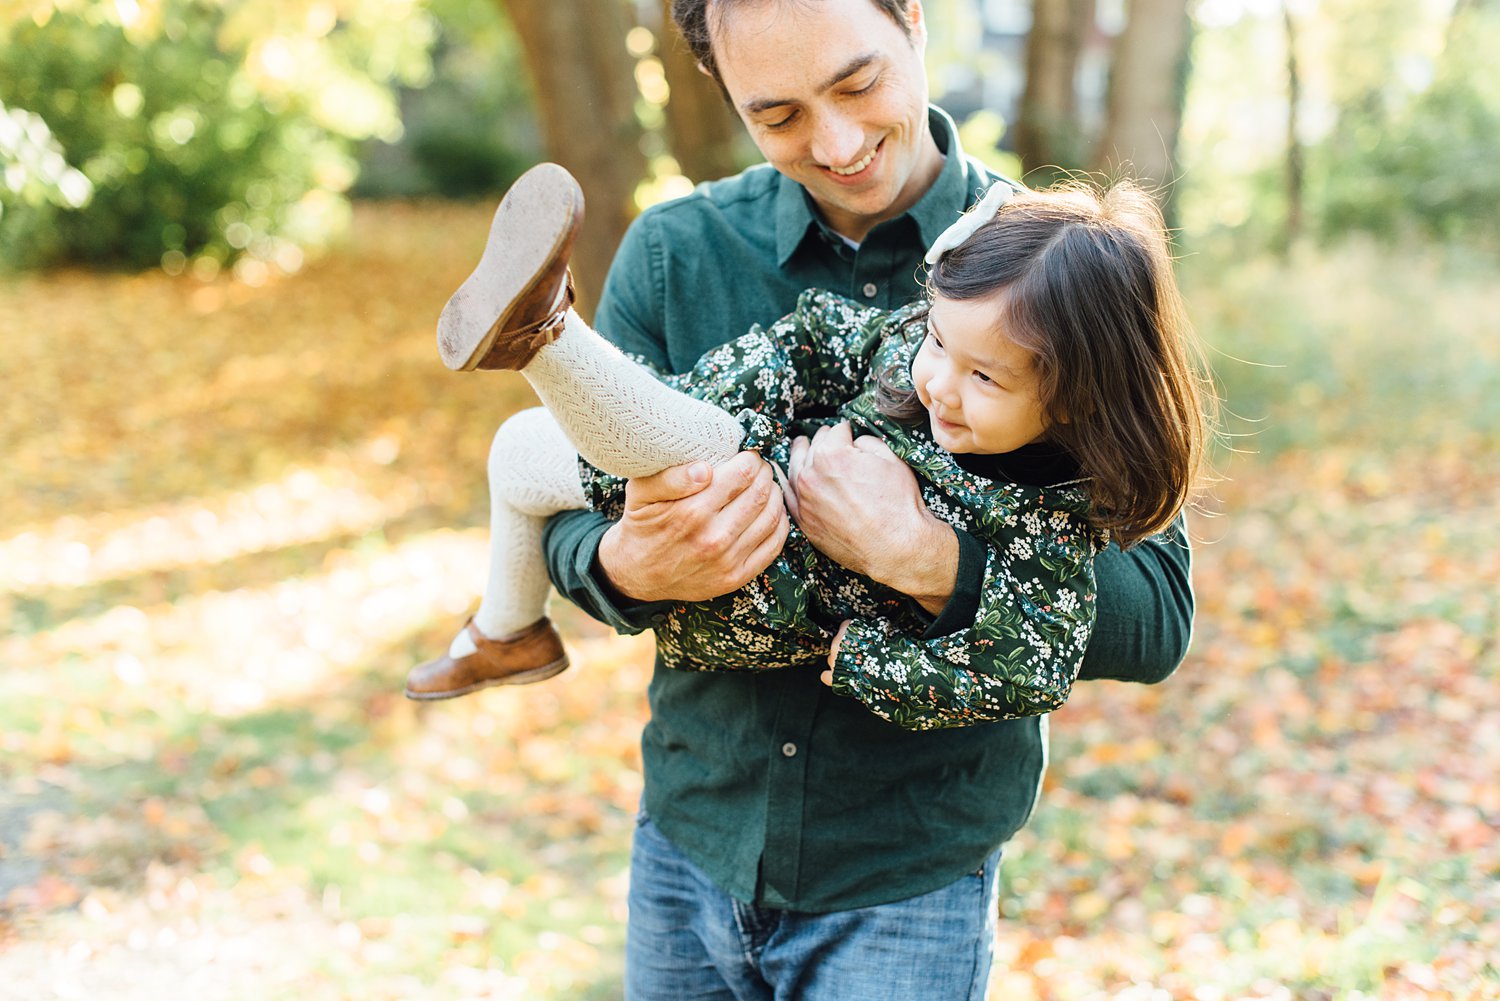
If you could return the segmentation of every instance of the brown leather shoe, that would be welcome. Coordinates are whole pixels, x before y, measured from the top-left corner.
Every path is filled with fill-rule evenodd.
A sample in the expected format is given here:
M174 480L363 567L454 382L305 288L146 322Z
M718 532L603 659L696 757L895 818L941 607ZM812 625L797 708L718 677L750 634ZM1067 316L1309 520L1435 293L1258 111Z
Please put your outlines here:
M438 323L437 342L444 365L453 370L523 368L540 349L560 335L565 312L573 301L573 289L567 265L584 213L583 195L575 179L558 164L544 163L530 169L513 184L497 207L486 246L478 265L445 305Z
M456 697L490 686L534 683L550 678L565 669L569 662L557 632L548 619L544 618L518 632L493 640L485 636L475 627L471 618L465 626L477 648L476 652L456 659L446 655L416 667L409 673L405 689L406 697L416 700L436 700Z

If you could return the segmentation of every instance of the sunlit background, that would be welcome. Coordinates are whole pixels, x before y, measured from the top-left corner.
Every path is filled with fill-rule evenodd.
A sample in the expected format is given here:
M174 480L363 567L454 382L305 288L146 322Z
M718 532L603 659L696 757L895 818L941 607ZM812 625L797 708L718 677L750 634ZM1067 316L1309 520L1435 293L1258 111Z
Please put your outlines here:
M399 695L406 669L440 651L477 600L484 564L484 454L499 419L533 399L518 377L447 373L432 350L434 318L479 251L496 194L531 162L613 154L582 178L591 206L580 278L587 297L631 213L754 159L754 151L663 28L657 0L260 0L20 0L0 9L0 625L0 999L605 999L619 996L626 870L651 641L618 637L558 606L575 668L547 684L419 707ZM968 151L1039 184L1063 170L1141 173L1162 192L1176 226L1180 275L1226 400L1225 443L1194 527L1199 616L1189 661L1163 686L1084 685L1053 719L1053 765L1037 818L1008 848L992 999L1500 998L1500 254L1500 6L1485 0L930 0L928 60L935 99L959 119ZM1031 28L1041 18L1068 25L1059 49L1040 51Z

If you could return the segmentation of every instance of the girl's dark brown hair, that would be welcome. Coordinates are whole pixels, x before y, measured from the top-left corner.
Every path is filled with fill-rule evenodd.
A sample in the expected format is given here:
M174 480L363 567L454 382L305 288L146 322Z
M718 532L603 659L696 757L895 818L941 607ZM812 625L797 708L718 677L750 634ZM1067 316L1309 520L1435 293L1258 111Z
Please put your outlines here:
M1092 520L1124 548L1167 528L1187 503L1201 468L1215 400L1200 346L1188 322L1171 267L1164 222L1155 200L1138 186L1122 181L1106 189L1069 181L1046 191L1019 191L968 240L942 256L929 275L930 293L955 301L995 297L999 329L1033 355L1049 440L1069 450L1091 482ZM926 420L913 391L893 387L885 376L879 398L889 416L910 420L912 402Z

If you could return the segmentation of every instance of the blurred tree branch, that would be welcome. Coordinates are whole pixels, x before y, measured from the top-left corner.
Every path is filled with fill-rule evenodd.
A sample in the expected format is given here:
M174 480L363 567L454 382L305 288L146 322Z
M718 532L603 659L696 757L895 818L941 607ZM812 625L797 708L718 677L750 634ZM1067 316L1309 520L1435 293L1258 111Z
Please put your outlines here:
M731 110L718 85L698 68L698 64L672 22L670 15L670 0L661 0L662 24L658 37L658 51L670 90L669 99L664 109L672 152L683 173L696 183L722 177L736 172L740 167L736 149L743 135L738 118Z
M1282 11L1286 46L1287 82L1286 171L1287 212L1283 240L1283 253L1288 252L1303 229L1305 178L1305 159L1299 135L1302 94L1302 78L1298 56L1298 26L1289 3L1284 2Z
M1025 83L1014 131L1014 144L1026 173L1046 168L1072 169L1083 165L1084 142L1078 112L1076 81L1081 53L1095 23L1095 0L1033 0L1033 24L1026 41Z
M618 0L501 0L520 39L524 60L533 85L538 118L548 155L576 175L586 195L588 219L574 254L574 272L582 304L589 309L597 303L605 275L620 240L636 211L634 193L647 168L640 144L642 130L635 112L634 62L624 43L629 24L626 7Z
M1105 126L1096 157L1097 168L1110 175L1128 175L1157 190L1171 221L1171 187L1176 175L1175 162L1186 89L1190 26L1186 0L1133 0L1128 4L1125 27L1115 42L1110 71Z

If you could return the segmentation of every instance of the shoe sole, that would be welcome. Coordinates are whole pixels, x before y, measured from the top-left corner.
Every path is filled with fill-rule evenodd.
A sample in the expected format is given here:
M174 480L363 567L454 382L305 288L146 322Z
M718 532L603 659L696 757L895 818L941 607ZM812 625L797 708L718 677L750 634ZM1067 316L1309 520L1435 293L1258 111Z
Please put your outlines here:
M542 667L510 675L503 678L490 679L457 689L437 692L415 692L408 688L404 692L406 698L417 701L434 701L454 698L487 688L497 686L531 684L546 680L559 674L569 666L569 661L566 657Z
M583 216L583 195L575 179L560 165L545 163L529 169L509 189L496 209L484 251L474 270L447 302L438 320L437 343L444 365L455 372L473 370L490 350L499 331L506 329L515 305L531 292L552 263L559 248L575 231Z

